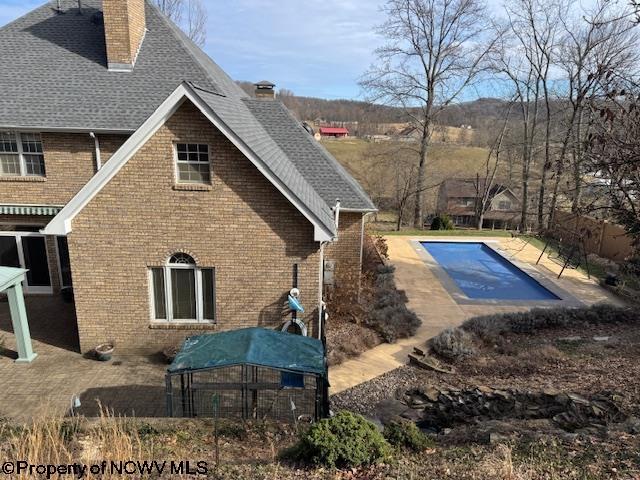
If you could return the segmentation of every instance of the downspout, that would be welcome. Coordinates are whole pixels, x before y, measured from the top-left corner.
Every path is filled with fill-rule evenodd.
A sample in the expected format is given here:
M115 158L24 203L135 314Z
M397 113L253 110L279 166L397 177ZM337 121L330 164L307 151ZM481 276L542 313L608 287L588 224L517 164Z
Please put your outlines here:
M319 274L318 303L319 307L318 326L318 339L322 340L323 310L324 312L323 303L323 292L324 274L323 276L324 268L324 248L326 244L331 243L326 241L324 242L320 242L320 257ZM340 200L337 198L335 207L333 208L334 214L335 229L336 233L332 241L336 241L338 238L338 232L340 208Z
M318 315L318 339L322 341L322 335L323 315L324 311L323 304L323 289L324 277L323 273L324 269L324 247L327 242L320 242L320 249L319 272L318 299L319 312Z
M372 214L374 212L367 212L362 215L361 224L360 250L359 266L360 270L358 278L358 300L360 300L361 296L362 270L363 262L363 248L364 242L365 224L365 220L367 216Z
M334 216L335 226L336 236L333 241L337 240L338 236L339 225L340 207L340 200L336 198L336 204L334 208L333 207L334 212Z
M98 171L102 168L101 155L100 150L100 146L98 138L92 130L91 132L89 132L90 137L93 138L94 142L95 149L96 169Z

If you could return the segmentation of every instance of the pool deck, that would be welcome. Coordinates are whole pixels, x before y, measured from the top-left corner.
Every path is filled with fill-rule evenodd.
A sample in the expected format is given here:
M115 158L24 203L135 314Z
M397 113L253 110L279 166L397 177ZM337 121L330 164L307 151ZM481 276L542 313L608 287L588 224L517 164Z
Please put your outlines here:
M535 270L548 281L587 305L606 301L622 305L622 301L599 286L596 280L591 279L577 270L565 270L561 279L556 279L562 267L544 256L539 265L534 265L540 254L539 249L516 238L488 237L449 237L387 236L387 240L390 263L396 267L396 281L398 288L406 291L409 301L408 306L424 321L415 336L400 340L394 344L382 344L329 370L331 388L330 393L334 394L376 377L407 363L407 356L415 346L419 346L448 327L458 326L469 318L480 315L528 310L536 305L480 304L463 304L456 301L439 278L439 272L426 263L422 254L416 247L417 241L450 241L489 242L507 258Z

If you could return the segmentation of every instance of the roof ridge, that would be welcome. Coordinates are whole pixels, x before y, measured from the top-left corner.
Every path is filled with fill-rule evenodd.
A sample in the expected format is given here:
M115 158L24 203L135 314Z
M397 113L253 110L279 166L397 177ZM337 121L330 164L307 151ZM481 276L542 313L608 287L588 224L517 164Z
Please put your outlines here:
M219 80L210 69L210 66L203 63L202 59L198 58L198 54L206 56L209 61L219 69L221 74L227 75L212 59L181 30L179 26L163 13L155 3L149 0L145 0L146 4L152 7L159 17L169 28L189 56L200 68L206 76L219 91L216 93L225 95L229 94L225 90L224 86L219 84ZM245 93L238 86L238 93ZM232 79L229 76L229 80L234 83Z

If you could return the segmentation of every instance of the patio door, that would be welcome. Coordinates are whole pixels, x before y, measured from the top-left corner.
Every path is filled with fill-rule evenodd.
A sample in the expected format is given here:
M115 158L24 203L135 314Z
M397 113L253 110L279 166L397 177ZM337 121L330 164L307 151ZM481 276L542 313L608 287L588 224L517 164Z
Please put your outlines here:
M0 266L22 267L29 270L26 275L26 280L24 286L25 293L47 294L51 294L52 290L46 246L46 237L39 234L28 232L0 232Z

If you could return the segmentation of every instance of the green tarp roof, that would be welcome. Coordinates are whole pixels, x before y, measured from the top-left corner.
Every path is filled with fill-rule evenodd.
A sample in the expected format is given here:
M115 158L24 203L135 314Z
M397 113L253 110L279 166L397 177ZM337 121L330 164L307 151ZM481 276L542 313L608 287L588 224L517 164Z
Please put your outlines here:
M324 349L321 341L316 339L274 330L255 327L218 333L193 336L186 339L181 349L168 369L169 373L245 364L257 365L300 372L325 374Z

